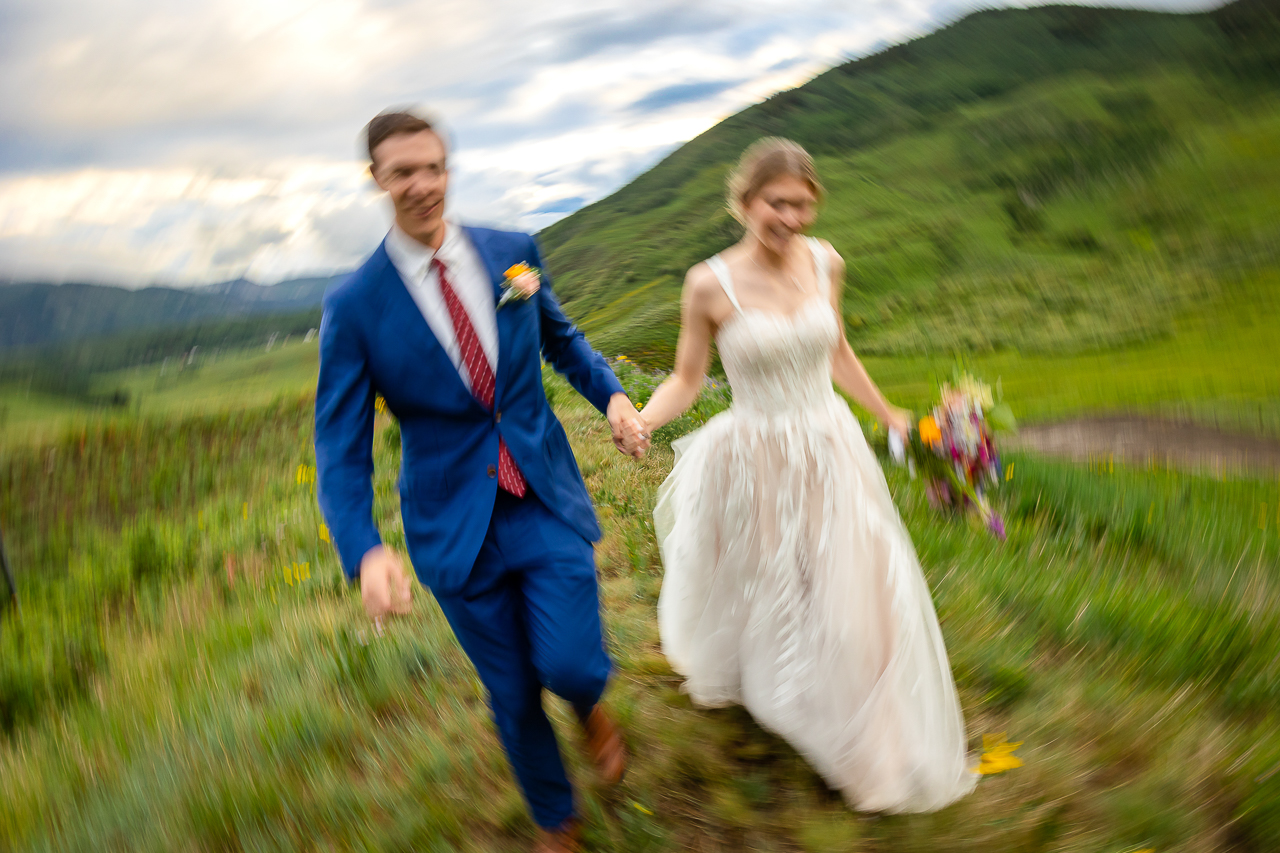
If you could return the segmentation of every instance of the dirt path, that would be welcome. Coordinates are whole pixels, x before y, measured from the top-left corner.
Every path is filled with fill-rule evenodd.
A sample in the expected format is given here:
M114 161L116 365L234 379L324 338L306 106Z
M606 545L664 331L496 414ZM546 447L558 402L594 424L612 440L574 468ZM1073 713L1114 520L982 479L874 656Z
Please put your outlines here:
M1223 471L1280 472L1280 441L1268 438L1228 433L1210 427L1158 419L1127 416L1082 419L1022 427L1017 435L1003 437L1000 444L1011 449L1023 449L1080 460L1110 456L1133 465L1142 465L1153 462L1169 467Z

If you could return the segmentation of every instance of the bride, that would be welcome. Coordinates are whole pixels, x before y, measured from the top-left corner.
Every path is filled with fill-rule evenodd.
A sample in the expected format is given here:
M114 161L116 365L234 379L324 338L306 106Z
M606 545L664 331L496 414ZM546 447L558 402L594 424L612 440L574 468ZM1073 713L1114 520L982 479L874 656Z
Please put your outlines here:
M884 399L845 340L839 308L845 263L828 243L803 236L823 192L810 156L794 142L770 137L748 147L729 183L729 207L747 230L741 242L688 271L675 369L641 412L651 432L680 414L697 399L714 339L733 390L733 406L676 444L677 463L660 491L655 517L665 573L658 609L663 650L695 702L706 707L741 702L761 725L786 738L853 807L866 811L917 812L939 809L971 791L977 777L968 766L965 729L930 593L884 477L849 408L833 391L832 380L891 428L905 435L909 417Z

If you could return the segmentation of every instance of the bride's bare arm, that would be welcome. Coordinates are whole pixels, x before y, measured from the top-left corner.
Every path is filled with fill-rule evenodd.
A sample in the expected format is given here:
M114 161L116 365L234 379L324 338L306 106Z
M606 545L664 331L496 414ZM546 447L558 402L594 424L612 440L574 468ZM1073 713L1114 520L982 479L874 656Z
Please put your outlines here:
M687 273L683 289L681 327L677 347L675 368L672 373L656 390L641 412L641 416L652 432L677 417L692 405L701 391L709 358L714 326L711 315L716 296L722 294L713 272L704 264L698 264Z
M837 385L888 427L895 429L905 435L910 423L909 414L888 402L871 379L845 337L841 301L846 264L839 254L827 246L831 261L831 280L829 291L840 327L840 342L832 362L832 377Z

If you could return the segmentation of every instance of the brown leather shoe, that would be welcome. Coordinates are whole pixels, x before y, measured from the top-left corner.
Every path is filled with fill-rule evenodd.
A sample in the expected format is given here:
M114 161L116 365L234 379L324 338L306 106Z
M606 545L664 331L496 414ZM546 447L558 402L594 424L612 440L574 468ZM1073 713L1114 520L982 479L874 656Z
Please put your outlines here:
M571 818L555 830L540 829L538 844L534 849L534 853L581 853L582 849L579 825L577 819Z
M588 752L603 782L608 785L618 784L625 774L627 762L627 753L618 728L598 703L582 721L587 738Z

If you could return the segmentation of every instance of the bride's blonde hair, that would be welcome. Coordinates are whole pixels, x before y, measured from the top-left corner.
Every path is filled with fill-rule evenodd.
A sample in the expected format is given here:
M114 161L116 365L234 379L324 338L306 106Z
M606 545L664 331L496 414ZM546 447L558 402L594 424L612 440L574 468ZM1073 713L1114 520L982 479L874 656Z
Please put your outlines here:
M797 143L781 137L767 137L756 141L744 151L738 165L728 178L727 202L730 213L740 222L745 222L745 210L754 196L768 183L781 176L792 176L806 182L820 201L825 191L817 175L813 160L807 151Z

